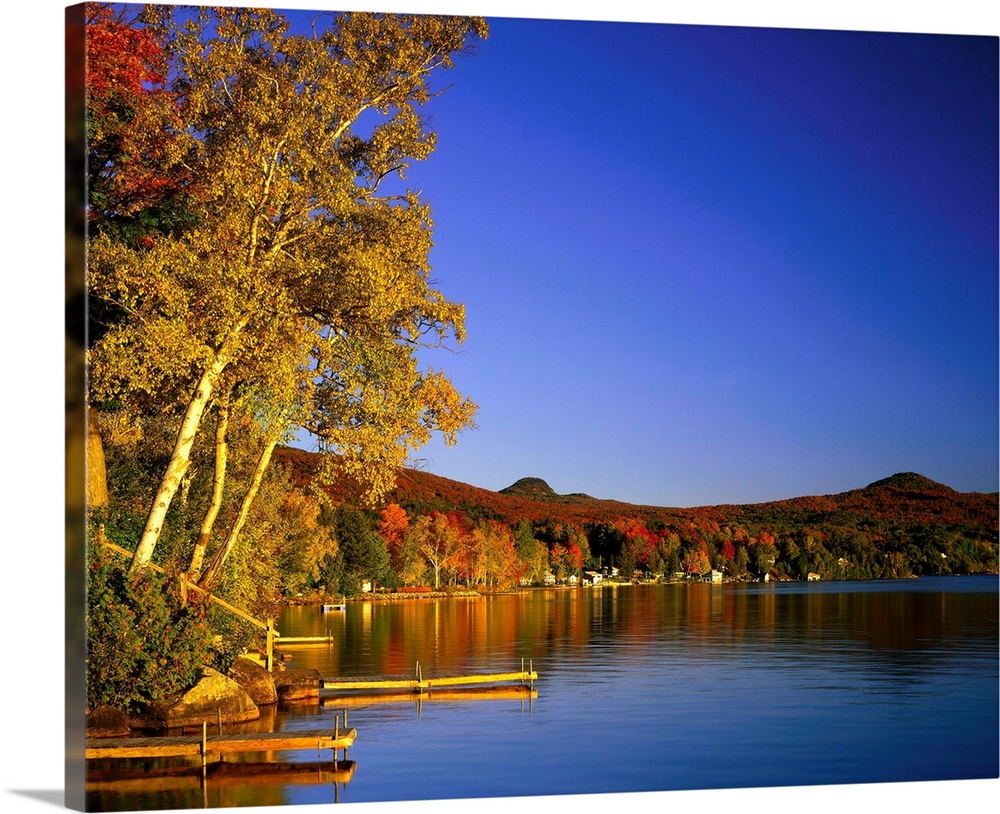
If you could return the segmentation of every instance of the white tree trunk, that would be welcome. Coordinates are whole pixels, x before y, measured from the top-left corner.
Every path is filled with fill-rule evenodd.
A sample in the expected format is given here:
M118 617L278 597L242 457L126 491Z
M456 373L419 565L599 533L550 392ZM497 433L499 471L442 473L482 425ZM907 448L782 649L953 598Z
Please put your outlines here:
M215 556L199 582L199 586L205 590L211 590L221 570L222 565L235 546L249 513L251 507L261 484L275 447L282 434L279 430L274 430L269 438L265 447L260 456L250 485L245 495L238 515L231 529L223 546Z
M227 433L229 417L228 405L225 399L217 404L217 418L215 448L215 458L212 499L204 517L188 571L190 581L197 582L202 568L204 557L214 524L218 516L223 499L228 453Z
M237 339L249 320L249 315L245 315L236 325L208 368L202 373L189 402L171 457L147 518L145 526L130 565L129 574L138 573L148 565L160 535L167 512L190 462L190 454L206 407L210 400L217 380L230 361L230 346Z

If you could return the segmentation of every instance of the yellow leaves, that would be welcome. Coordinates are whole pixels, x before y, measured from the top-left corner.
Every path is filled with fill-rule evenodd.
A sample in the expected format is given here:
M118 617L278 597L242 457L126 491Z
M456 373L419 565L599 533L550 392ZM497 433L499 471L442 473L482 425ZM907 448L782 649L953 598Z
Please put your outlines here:
M127 316L96 343L90 355L94 395L168 413L184 405L207 370L220 379L219 390L234 393L234 408L262 427L306 426L337 456L338 473L356 479L374 500L389 491L407 456L439 430L451 444L460 430L472 425L477 406L460 395L443 373L419 370L416 349L464 337L464 308L430 285L431 212L417 193L387 195L380 190L381 181L429 155L437 139L417 110L431 98L430 77L488 31L483 19L344 13L320 36L290 36L282 15L265 9L201 9L181 24L174 21L169 7L143 10L143 18L170 60L179 130L187 135L184 161L197 194L186 229L143 243L97 235L89 246L91 295L121 305Z

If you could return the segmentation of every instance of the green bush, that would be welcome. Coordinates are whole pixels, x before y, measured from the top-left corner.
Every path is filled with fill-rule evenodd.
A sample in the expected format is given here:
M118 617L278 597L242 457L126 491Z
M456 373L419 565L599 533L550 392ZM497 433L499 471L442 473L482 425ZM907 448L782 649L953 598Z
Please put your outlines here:
M204 608L196 602L182 608L176 583L149 570L134 579L127 574L127 561L95 544L88 551L87 660L87 702L90 709L99 704L109 704L130 712L140 711L147 702L167 699L184 691L193 684L197 667L214 661L213 635L206 621Z

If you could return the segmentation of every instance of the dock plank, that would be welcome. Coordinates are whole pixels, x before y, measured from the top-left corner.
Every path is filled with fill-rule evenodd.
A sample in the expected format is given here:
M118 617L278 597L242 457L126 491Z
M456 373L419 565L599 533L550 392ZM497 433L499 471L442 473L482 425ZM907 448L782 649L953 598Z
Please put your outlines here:
M337 733L331 730L314 730L232 734L226 735L209 735L206 739L206 752L215 754L245 752L314 749L346 749L353 745L357 734L356 729L350 728ZM198 756L202 751L202 735L181 735L161 737L86 739L85 759Z
M516 681L533 683L539 678L536 670L499 673L454 675L450 674L435 675L431 674L422 674L420 678L403 676L340 677L320 679L321 689L338 691L384 689L408 689L415 691L430 689L437 687L462 686L493 684Z

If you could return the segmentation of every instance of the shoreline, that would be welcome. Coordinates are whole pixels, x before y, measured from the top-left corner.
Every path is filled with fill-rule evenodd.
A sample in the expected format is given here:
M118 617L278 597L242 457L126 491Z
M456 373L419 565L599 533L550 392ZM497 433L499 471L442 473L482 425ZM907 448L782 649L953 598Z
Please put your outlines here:
M279 603L283 607L316 606L335 603L362 603L366 602L383 603L455 598L463 599L522 594L538 591L567 591L630 587L643 587L669 585L722 585L783 584L903 582L929 577L956 577L985 576L1000 577L1000 570L980 573L913 575L864 579L831 579L809 580L788 578L768 580L724 579L718 582L700 579L629 582L608 580L597 584L557 585L535 585L503 590L478 590L474 589L413 591L378 591L350 597L295 597L284 599Z

